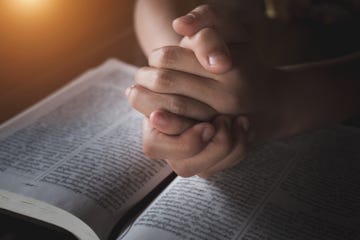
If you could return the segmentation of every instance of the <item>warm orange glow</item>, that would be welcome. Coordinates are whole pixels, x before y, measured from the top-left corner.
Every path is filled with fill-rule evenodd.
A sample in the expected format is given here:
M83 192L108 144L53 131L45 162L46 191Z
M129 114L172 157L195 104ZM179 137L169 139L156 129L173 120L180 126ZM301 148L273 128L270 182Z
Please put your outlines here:
M39 4L41 4L42 1L40 0L16 0L21 4L22 4L30 6L35 6Z
M11 7L20 11L25 11L32 12L37 11L46 7L50 1L51 0L8 0L8 5L12 6Z
M32 7L36 7L40 6L44 4L44 0L16 0L18 3L24 5L22 6Z

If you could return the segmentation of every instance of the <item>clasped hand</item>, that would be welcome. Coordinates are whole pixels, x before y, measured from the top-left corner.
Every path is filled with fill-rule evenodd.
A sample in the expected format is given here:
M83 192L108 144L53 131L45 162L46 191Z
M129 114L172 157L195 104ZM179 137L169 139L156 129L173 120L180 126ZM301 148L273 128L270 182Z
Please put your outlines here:
M271 138L275 132L280 132L282 117L278 110L282 104L278 88L282 79L274 69L267 69L261 61L250 38L242 28L238 36L228 39L223 36L230 34L221 33L219 24L221 17L205 5L196 8L188 14L173 21L173 29L183 37L179 46L166 46L154 50L149 57L149 67L144 67L138 70L135 79L136 85L127 89L127 96L131 105L145 116L143 124L143 148L146 155L154 159L164 159L178 175L186 177L196 175L205 178L225 169L233 166L243 159L252 143L266 139Z

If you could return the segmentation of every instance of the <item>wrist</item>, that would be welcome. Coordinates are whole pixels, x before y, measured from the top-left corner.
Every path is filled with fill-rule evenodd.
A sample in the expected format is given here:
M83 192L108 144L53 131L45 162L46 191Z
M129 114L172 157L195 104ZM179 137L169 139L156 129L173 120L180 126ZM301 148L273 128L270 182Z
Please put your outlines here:
M264 118L266 122L264 125L268 128L268 132L266 136L264 136L264 140L269 140L282 138L290 135L294 133L295 129L292 119L294 117L294 113L291 101L288 95L288 85L292 76L289 72L283 71L279 69L274 68L267 71L269 86L269 100L266 107L267 108L266 115Z
M319 94L322 94L322 84L318 84L324 76L316 71L310 71L299 68L289 69L274 69L272 75L274 86L272 91L276 97L274 104L276 104L275 110L273 114L276 115L273 120L277 121L273 125L274 132L271 136L272 139L278 139L294 135L317 127L321 125L321 117L325 117L319 113L319 108L326 107L325 103L320 100Z
M357 71L358 65L357 61L344 62L308 64L284 68L278 70L279 82L279 93L280 105L282 110L280 123L281 121L283 125L281 132L283 137L318 128L330 126L338 123L359 112L360 100L358 92L360 88Z
M249 140L252 143L257 143L270 140L278 139L289 135L292 127L289 123L288 119L291 114L288 100L284 93L286 90L284 84L288 81L289 75L288 73L278 69L268 68L258 72L260 72L262 76L256 76L263 79L263 83L262 87L258 89L259 90L253 94L257 105L256 111L248 115L250 123Z
M297 77L295 72L281 69L274 69L274 76L277 78L274 80L276 88L277 89L273 91L277 94L277 122L278 120L277 128L277 132L274 136L274 138L281 138L290 136L300 132L304 130L306 124L306 120L303 117L307 115L304 112L304 99L302 93L298 84L299 78Z

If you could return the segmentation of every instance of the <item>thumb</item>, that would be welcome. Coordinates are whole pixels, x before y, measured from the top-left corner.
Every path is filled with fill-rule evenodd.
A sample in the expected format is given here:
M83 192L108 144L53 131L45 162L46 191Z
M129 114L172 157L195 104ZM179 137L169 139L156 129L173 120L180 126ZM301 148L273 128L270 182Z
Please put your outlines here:
M189 49L193 51L197 59L202 66L208 71L212 73L219 74L225 73L231 69L232 63L229 49L224 40L213 28L203 28L194 35L190 37L184 37L180 43L180 46Z
M186 15L178 18L173 21L173 27L176 32L184 37L180 44L181 47L187 48L193 51L201 65L208 71L212 73L219 74L227 72L231 67L231 59L228 48L225 41L215 29L216 14L213 11L208 5L201 5Z
M216 16L214 12L209 5L202 5L197 7L189 13L174 20L172 24L175 32L183 36L191 36L195 34L200 30L204 28L211 28L215 27L215 24Z

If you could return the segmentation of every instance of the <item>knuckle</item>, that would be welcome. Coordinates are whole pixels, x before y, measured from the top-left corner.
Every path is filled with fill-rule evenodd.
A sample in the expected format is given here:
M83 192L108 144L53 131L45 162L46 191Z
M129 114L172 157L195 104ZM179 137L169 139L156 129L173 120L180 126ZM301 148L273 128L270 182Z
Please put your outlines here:
M172 82L172 80L171 75L169 71L164 69L157 69L155 70L153 86L155 90L159 90L159 91L171 88L173 80Z
M178 57L178 55L177 48L172 46L167 46L156 50L152 55L150 59L151 60L150 62L157 67L166 67L170 65L175 62Z
M207 42L210 39L214 38L215 32L216 31L211 28L207 27L202 29L196 34L195 41L200 44L201 43Z
M231 151L233 146L230 134L222 131L223 132L219 132L217 136L213 139L213 143L217 146L219 155L224 156L228 155Z
M129 95L128 100L131 106L135 108L136 108L138 101L139 95L139 93L140 95L139 90L137 86L133 86L132 88L131 86L131 91Z
M170 97L169 103L168 101L169 107L170 112L172 112L179 115L183 115L185 116L187 112L187 105L183 99L179 97L175 96L171 98Z
M155 153L156 152L152 145L151 146L151 141L150 143L146 141L144 141L143 144L143 151L145 155L146 156L151 159L155 159L156 158Z
M197 11L203 14L214 14L213 8L208 4L205 4L201 5L194 10Z
M175 165L177 166L173 168L175 169L173 169L178 176L186 178L194 176L196 174L192 171L191 171L186 164L177 164L179 165Z
M161 133L157 132L157 131L153 129L146 133L143 132L142 146L144 155L151 159L164 159L166 155L166 151L161 147L162 146L156 143L160 141L161 141Z
M136 71L135 76L135 82L140 83L138 82L142 82L142 81L146 76L147 72L148 74L149 68L150 67L144 67L140 68Z

